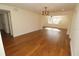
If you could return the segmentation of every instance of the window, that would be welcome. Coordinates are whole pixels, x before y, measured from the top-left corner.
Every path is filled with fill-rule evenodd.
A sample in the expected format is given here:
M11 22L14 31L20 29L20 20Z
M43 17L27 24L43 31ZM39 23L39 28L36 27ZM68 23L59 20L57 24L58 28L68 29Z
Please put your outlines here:
M51 24L59 24L62 19L63 16L48 16L48 23Z

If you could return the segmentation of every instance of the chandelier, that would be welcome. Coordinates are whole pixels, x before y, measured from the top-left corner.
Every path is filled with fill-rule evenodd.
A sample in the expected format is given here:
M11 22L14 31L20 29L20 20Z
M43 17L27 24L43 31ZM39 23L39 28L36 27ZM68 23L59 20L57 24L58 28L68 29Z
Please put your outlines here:
M48 12L47 7L44 7L44 10L42 11L42 15L46 15L45 16L49 15L49 10Z

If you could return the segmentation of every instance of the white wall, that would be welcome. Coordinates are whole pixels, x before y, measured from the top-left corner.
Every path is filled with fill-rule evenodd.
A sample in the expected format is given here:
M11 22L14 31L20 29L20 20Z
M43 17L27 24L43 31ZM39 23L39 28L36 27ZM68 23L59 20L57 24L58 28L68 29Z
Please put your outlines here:
M9 26L7 13L4 13L3 16L4 20L3 18L4 21L3 21L5 25L4 24L5 28L6 29L4 29L6 33L10 33L9 30Z
M7 13L3 13L1 14L0 15L0 28L2 29L7 33L9 33L9 29L8 20Z
M3 29L5 29L4 22L4 15L2 14L0 14L0 19L1 29L5 30Z
M72 23L71 22L70 34L69 35L71 39L71 44L70 42L71 46L71 52L73 56L79 56L79 5L78 3L74 13Z
M17 20L14 20L15 27L15 31L13 32L15 32L15 36L22 34L24 34L30 32L35 31L40 29L39 19L39 15L28 11L27 10L19 9L16 11L15 12L15 17L13 17Z
M1 31L0 34L0 56L5 56L5 54L2 41L1 35Z
M19 8L20 7L11 6L3 4L0 4L0 9L2 9L7 10L11 12L11 20L12 24L13 34L14 37L20 35L34 31L41 29L40 28L40 22L39 24L40 18L39 14L29 11L25 9Z

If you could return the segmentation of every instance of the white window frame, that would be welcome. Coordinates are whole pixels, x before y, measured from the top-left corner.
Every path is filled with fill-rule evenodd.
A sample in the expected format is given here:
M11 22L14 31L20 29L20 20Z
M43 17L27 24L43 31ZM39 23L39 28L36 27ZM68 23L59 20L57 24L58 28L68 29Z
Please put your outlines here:
M62 19L63 16L48 16L48 24L59 24Z

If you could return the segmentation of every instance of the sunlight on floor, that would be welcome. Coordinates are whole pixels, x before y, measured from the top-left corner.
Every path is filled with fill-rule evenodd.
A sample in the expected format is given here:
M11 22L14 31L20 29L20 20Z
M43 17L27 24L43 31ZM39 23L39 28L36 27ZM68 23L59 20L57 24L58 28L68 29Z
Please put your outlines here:
M47 36L50 42L55 41L56 42L60 40L59 38L60 36L60 31L62 30L55 28L45 28L47 31L46 30Z
M44 29L56 31L61 31L59 29L53 28L46 28Z

